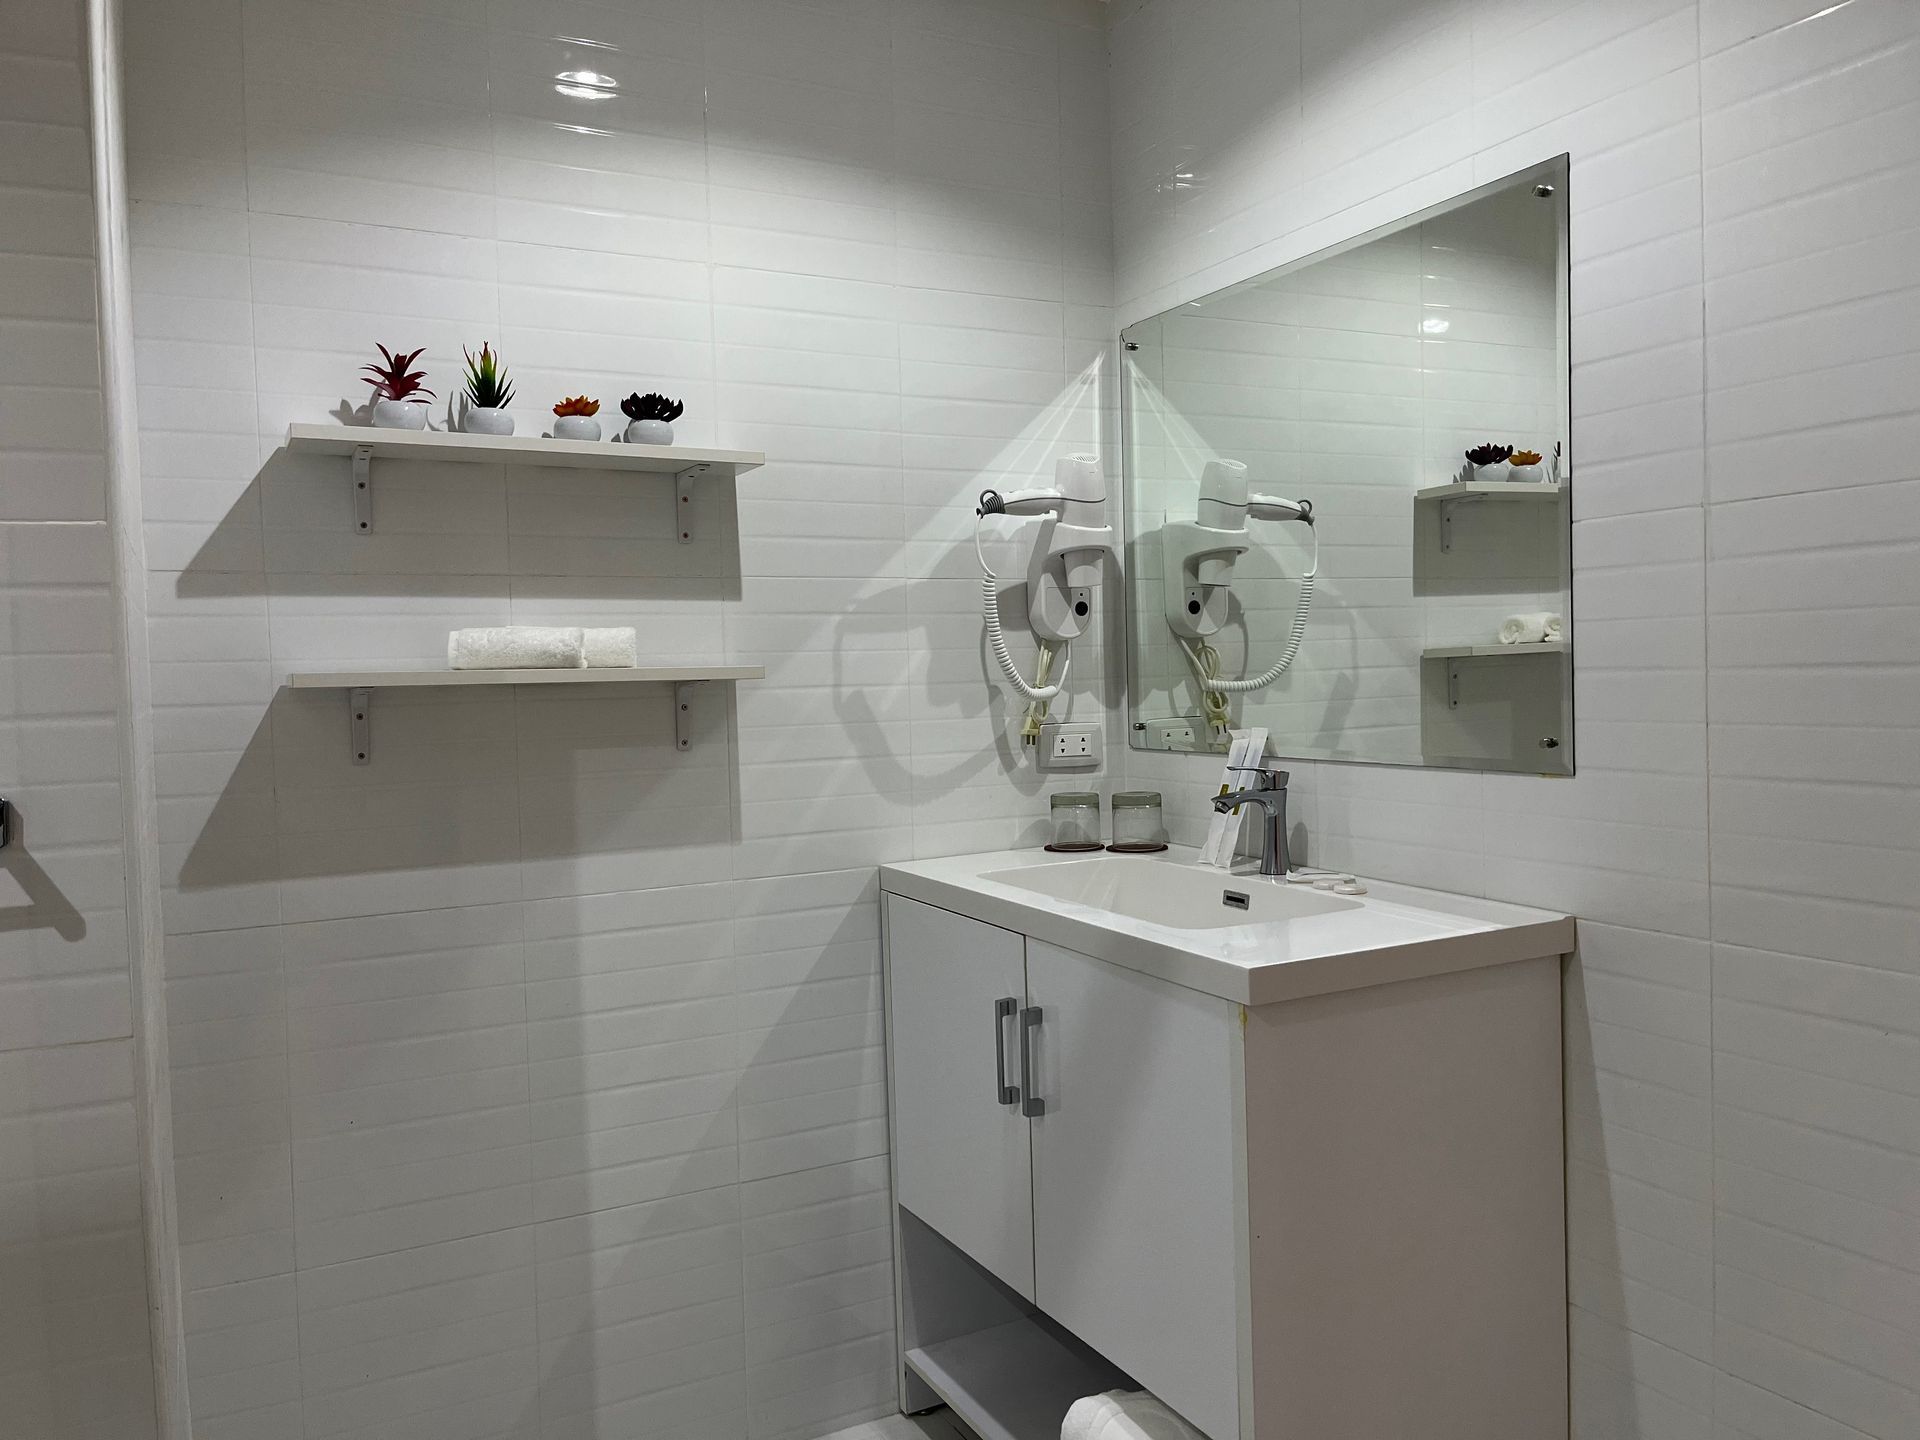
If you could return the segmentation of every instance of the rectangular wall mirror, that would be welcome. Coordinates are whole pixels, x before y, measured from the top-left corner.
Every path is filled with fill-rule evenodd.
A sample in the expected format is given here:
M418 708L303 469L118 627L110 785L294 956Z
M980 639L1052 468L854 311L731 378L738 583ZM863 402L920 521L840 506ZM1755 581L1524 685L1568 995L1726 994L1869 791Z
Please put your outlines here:
M1224 752L1230 727L1264 726L1282 757L1570 775L1573 765L1566 165L1564 156L1362 237L1137 323L1123 333L1128 566L1130 742L1138 749Z

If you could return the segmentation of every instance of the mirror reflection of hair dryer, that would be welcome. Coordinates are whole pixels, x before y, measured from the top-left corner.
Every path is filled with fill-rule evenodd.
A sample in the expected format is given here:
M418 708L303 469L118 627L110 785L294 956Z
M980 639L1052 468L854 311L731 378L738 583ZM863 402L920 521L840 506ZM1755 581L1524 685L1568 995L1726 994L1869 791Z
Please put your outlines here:
M1029 703L1020 734L1025 745L1035 745L1051 701L1063 691L1070 662L1070 642L1084 633L1092 618L1104 557L1113 550L1113 532L1106 515L1107 495L1105 477L1097 457L1079 454L1057 460L1054 488L1001 493L991 490L982 493L976 513L975 546L982 573L982 609L989 647L1009 682ZM981 546L981 526L990 514L1044 517L1029 557L1026 586L1029 620L1039 648L1032 682L1022 676L1006 642L999 613L998 583ZM1051 674L1056 654L1061 661L1057 679Z
M1318 566L1318 535L1311 502L1250 493L1247 465L1230 459L1214 459L1203 466L1194 521L1166 521L1162 531L1167 621L1199 681L1207 721L1217 739L1228 731L1230 696L1264 690L1291 666L1300 648L1313 596ZM1228 621L1235 563L1254 543L1249 520L1305 523L1313 533L1312 561L1302 577L1292 623L1279 658L1265 671L1243 679L1225 679L1219 674L1220 657L1208 640Z

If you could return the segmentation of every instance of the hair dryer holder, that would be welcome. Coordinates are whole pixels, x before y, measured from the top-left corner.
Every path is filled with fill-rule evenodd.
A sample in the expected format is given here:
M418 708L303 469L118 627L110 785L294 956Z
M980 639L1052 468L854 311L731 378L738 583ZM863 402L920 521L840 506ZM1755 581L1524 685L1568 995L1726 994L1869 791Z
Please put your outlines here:
M1104 555L1112 549L1111 528L1073 525L1048 515L1043 521L1030 554L1026 579L1029 620L1036 638L1061 643L1079 638L1091 623Z
M1165 523L1162 533L1167 619L1175 634L1186 639L1202 640L1218 632L1227 622L1230 607L1232 578L1236 560L1251 547L1247 529L1226 530L1187 521Z

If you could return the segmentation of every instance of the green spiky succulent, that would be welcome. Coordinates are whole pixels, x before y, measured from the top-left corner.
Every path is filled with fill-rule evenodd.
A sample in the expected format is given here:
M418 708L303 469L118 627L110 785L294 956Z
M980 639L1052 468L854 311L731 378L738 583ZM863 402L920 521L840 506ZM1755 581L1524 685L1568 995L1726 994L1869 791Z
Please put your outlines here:
M467 370L465 383L467 400L472 407L484 409L498 409L507 407L513 399L514 388L498 355L485 342L478 358L466 350Z

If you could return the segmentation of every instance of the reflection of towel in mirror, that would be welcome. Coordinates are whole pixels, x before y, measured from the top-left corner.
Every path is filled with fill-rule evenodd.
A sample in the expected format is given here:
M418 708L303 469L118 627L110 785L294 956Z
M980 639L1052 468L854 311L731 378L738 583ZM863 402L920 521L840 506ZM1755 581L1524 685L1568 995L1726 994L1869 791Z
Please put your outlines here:
M1499 642L1508 645L1560 640L1562 636L1562 615L1552 612L1528 612L1508 617L1500 627L1498 635Z
M1182 1420L1161 1401L1147 1392L1126 1392L1117 1390L1076 1400L1062 1423L1061 1440L1206 1440L1202 1433Z
M454 670L577 668L585 667L584 636L580 628L505 626L450 631L448 643L448 666Z

